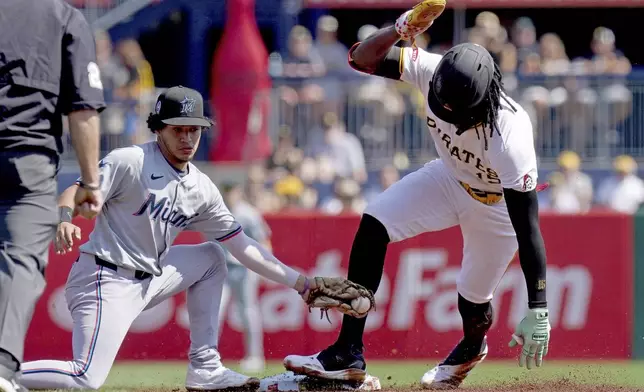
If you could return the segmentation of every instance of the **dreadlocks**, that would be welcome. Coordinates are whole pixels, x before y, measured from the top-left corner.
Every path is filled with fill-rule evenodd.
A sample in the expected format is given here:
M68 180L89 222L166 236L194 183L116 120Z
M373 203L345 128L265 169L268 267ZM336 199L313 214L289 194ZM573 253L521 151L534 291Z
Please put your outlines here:
M485 145L485 150L488 150L488 140L484 130L488 125L490 128L490 138L492 137L495 131L500 136L501 136L497 120L498 120L498 113L501 108L501 99L503 98L508 104L513 105L506 99L502 78L502 74L498 65L494 62L494 72L492 80L486 94L487 95L483 102L482 109L483 112L481 117L483 120L481 123L483 130ZM478 126L475 127L478 135Z
M497 122L498 110L500 110L502 93L504 92L503 87L502 74L496 62L494 65L494 75L487 93L487 105L486 109L487 113L484 125L491 127L490 138L492 135L495 129L500 136Z

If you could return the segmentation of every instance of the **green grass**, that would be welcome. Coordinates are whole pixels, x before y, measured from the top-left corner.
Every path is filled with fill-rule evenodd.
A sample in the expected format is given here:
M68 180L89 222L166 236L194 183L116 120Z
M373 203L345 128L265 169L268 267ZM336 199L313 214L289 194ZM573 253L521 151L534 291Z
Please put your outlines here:
M544 361L544 366L535 370L520 369L515 361L488 361L476 368L467 379L465 386L490 386L509 383L524 382L531 383L543 380L557 380L566 379L576 384L611 385L634 387L644 387L644 362L628 361L602 362L580 362ZM114 391L138 389L159 389L170 390L176 388L183 388L186 368L186 364L174 362L160 363L120 362L114 366L104 388ZM429 367L434 365L435 361L405 361L389 362L369 361L369 373L380 378L383 387L417 385L421 376ZM280 362L272 362L261 376L273 375L284 371ZM232 369L239 370L232 360L225 363Z

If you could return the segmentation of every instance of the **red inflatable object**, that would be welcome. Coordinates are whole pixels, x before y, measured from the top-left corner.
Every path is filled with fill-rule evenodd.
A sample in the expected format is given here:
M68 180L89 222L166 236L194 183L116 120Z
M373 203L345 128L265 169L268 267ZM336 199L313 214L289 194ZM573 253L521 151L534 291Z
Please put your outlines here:
M241 162L261 159L271 155L271 144L268 133L271 81L268 72L268 53L260 34L254 13L255 0L227 0L227 20L221 40L215 52L212 70L211 102L216 118L216 124L214 128L218 133L209 152L209 160L217 162Z

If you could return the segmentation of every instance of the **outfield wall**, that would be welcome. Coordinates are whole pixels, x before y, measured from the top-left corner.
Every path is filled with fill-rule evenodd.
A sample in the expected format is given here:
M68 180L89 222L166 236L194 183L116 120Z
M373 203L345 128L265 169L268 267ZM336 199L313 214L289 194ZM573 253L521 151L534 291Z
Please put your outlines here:
M607 214L593 214L582 216L543 215L541 223L548 251L548 298L553 332L549 355L553 358L588 358L619 359L644 354L643 334L644 318L634 316L634 289L643 299L642 284L634 286L634 270L644 277L644 268L634 268L634 238L644 236L644 217L637 217L635 226L631 216ZM460 337L461 320L457 310L455 284L462 252L462 238L458 227L438 233L428 234L390 246L383 281L377 296L378 310L368 318L368 357L387 359L435 358L446 354ZM297 216L267 216L273 235L273 245L277 256L285 262L311 275L345 275L352 238L357 228L359 217ZM340 318L337 313L331 313L331 325L314 310L311 314L294 291L263 281L260 285L260 305L264 319L266 356L278 360L291 353L312 353L332 342L337 334ZM28 337L25 357L29 360L47 357L67 358L71 356L71 320L64 298L64 286L69 268L79 254L75 251L63 257L52 253L47 275L48 286L37 308ZM184 359L189 343L185 295L181 294L142 314L135 322L119 353L119 359ZM513 328L523 315L527 300L525 284L518 260L514 260L498 288L495 300L496 322L490 334L490 358L507 358L517 354L506 346ZM224 358L234 359L243 357L242 335L235 312L229 308L220 345ZM186 232L175 243L197 243L202 241L201 234ZM93 223L78 218L85 239ZM637 244L637 256L644 255L644 245ZM111 321L103 319L101 328L110 328Z

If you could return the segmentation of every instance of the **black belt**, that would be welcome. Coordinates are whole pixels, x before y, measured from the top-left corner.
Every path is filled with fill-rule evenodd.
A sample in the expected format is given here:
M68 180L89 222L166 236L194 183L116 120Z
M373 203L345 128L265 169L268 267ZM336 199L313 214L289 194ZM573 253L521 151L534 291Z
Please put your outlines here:
M112 270L114 271L118 271L118 266L102 259L97 256L95 256L95 258L96 264ZM144 280L148 278L152 277L152 274L144 271L136 270L134 276L136 279L140 280Z

